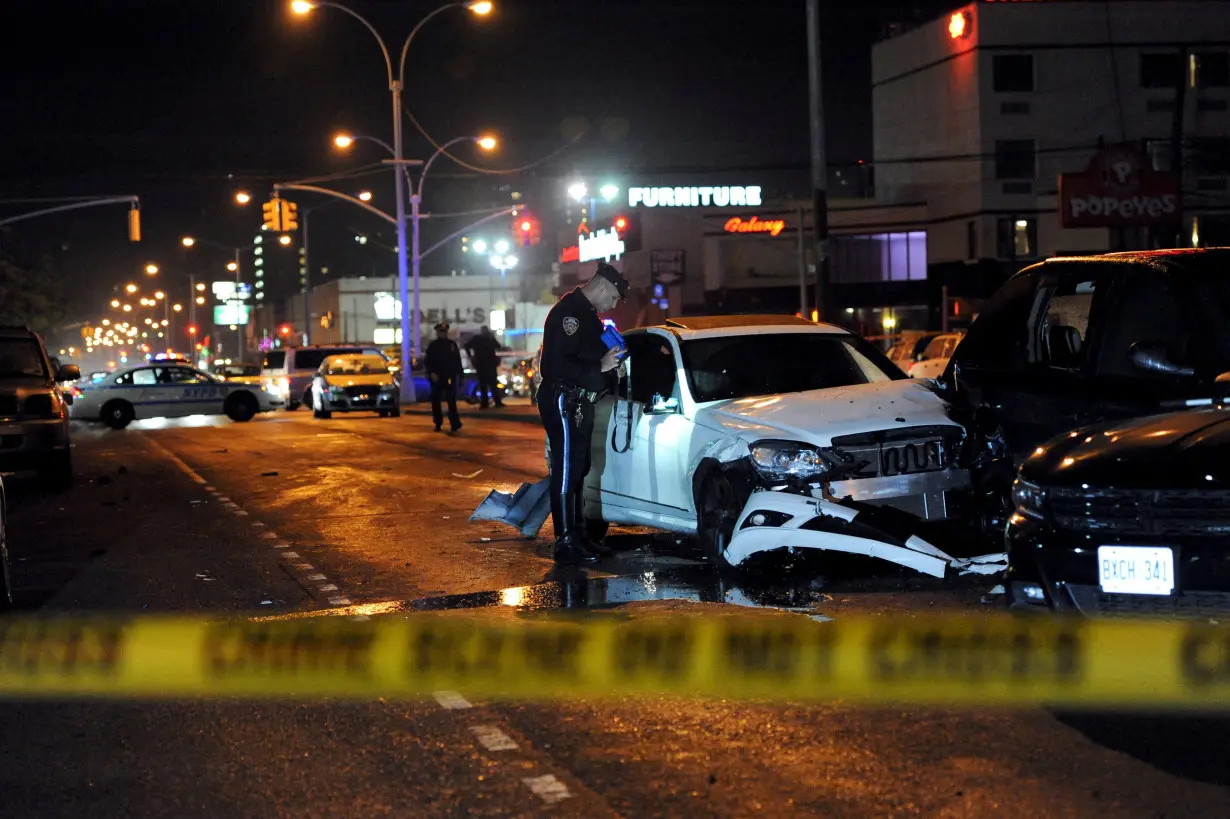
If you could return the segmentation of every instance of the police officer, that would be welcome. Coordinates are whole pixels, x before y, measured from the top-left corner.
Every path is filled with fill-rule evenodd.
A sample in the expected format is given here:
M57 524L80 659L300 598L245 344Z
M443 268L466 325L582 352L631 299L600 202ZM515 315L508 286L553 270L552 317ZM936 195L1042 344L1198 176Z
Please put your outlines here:
M489 394L496 408L503 408L503 392L498 381L499 353L507 349L501 345L488 326L483 324L478 335L472 338L465 347L477 374L480 402L480 409L487 409L489 405Z
M441 431L443 419L441 400L447 401L451 432L457 432L462 426L457 407L457 388L462 376L463 370L458 344L448 338L450 326L446 323L441 323L434 326L437 336L427 347L424 354L425 371L429 379L432 409L435 431Z
M594 421L594 403L612 384L623 349L608 349L602 338L604 328L598 314L612 309L625 297L630 283L611 265L599 262L595 275L584 285L565 294L550 311L545 321L540 368L543 380L537 395L537 403L549 443L552 516L556 539L554 558L561 563L591 562L610 551L589 540L584 531L583 484L590 467L590 442Z

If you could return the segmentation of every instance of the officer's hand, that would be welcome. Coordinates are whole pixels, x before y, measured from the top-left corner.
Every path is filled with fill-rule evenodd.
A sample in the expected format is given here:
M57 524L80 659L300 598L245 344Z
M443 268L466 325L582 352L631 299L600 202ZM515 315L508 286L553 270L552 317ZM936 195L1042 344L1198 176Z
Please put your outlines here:
M601 359L601 371L605 373L614 369L619 365L619 357L625 352L623 347L609 349Z

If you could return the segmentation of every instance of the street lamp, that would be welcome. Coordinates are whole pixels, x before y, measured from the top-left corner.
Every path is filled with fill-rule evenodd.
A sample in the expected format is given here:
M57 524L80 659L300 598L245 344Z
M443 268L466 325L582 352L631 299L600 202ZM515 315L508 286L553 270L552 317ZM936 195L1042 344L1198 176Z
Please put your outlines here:
M110 303L112 308L119 308L120 306L120 301L117 299L113 299Z
M240 191L235 194L235 201L241 205L247 205L251 200L251 195L244 191Z
M585 184L580 182L577 182L570 185L567 190L568 194L575 200L579 202L583 201L587 193L587 188Z
M291 236L284 234L279 237L279 243L285 246L289 246L292 241Z
M137 292L138 288L136 284L130 283L126 286L126 291L131 294Z
M319 7L335 8L358 20L376 39L385 61L387 80L392 99L393 137L392 153L394 166L399 285L399 293L403 307L401 314L401 349L402 367L408 372L420 346L417 278L416 274L414 325L415 334L411 337L411 324L408 308L409 292L405 214L406 189L404 176L402 95L404 84L406 57L412 41L428 20L445 11L457 7L465 7L478 16L489 14L494 5L486 0L471 2L450 2L429 13L418 22L404 41L396 73L388 46L375 27L362 15L342 4L325 0L294 0L290 7L295 14L304 15ZM402 399L410 401L415 400L413 378L402 378ZM341 148L351 143L343 143L335 141Z
M190 248L194 246L196 241L192 236L186 236L181 239L182 246L186 248Z
M237 262L232 261L227 263L226 268L229 272L234 272L238 271L239 266Z
M619 186L609 183L600 188L600 193L607 202L613 201L618 194L620 190Z
M367 202L371 201L373 194L369 191L363 191L358 194L359 201Z
M150 276L157 275L159 271L159 267L155 264L146 264L145 273Z

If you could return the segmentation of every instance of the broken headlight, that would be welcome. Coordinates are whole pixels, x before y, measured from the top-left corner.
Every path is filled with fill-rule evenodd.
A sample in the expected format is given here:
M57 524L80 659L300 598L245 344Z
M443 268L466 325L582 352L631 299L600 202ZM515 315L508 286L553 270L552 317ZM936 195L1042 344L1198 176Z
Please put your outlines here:
M1044 508L1046 497L1046 490L1039 486L1019 478L1013 484L1012 495L1015 511L1022 516L1038 519L1044 519Z
M761 442L751 446L751 460L758 472L763 476L773 480L808 479L822 476L830 470L830 465L815 447L785 442Z

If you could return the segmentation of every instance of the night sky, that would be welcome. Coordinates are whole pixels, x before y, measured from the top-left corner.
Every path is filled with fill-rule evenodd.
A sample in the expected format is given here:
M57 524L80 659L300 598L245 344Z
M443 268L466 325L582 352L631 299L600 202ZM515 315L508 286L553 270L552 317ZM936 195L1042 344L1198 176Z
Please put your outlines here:
M74 282L72 312L86 318L118 283L130 279L149 260L180 269L221 259L186 255L177 242L187 232L232 244L245 243L260 226L259 203L270 183L340 171L380 160L372 145L342 156L331 148L330 136L341 130L391 139L391 110L382 57L371 34L351 17L330 8L297 18L281 0L6 0L0 14L7 45L0 57L0 199L133 193L142 197L144 243L127 243L123 205L34 220L16 226L24 242L53 256L54 265ZM523 173L480 178L441 161L428 179L427 206L474 204L474 192L506 184L550 191L577 174L623 176L661 172L770 168L796 169L805 184L808 154L805 0L505 0L485 19L455 8L429 21L413 44L407 66L406 105L437 140L494 130L503 142L498 154L475 162L499 170L534 165ZM824 63L829 162L852 162L870 155L870 46L888 22L933 14L954 2L865 1L826 4ZM374 218L342 205L313 219L313 264L391 275L395 267L388 251L354 245L354 231L388 231ZM349 3L380 30L396 57L407 32L439 2L369 1ZM380 207L392 211L391 180L385 175L342 183L342 189L372 188ZM423 158L432 149L407 123L406 155ZM236 208L230 197L241 187L256 197L249 209ZM17 213L31 205L0 205L0 214Z

